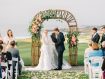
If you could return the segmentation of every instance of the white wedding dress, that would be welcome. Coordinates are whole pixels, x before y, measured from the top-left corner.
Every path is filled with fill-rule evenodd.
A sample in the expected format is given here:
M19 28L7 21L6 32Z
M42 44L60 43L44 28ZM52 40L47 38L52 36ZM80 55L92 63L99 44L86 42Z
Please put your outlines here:
M39 63L36 67L32 68L26 68L25 70L31 71L44 70L51 70L57 68L58 64L57 66L58 62L57 60L58 56L57 58L57 52L55 46L55 45L52 41L51 37L49 36L45 36L43 33L41 41L42 43L41 50L40 48L41 54L39 59ZM63 64L62 69L70 69L71 68L70 64L63 59Z

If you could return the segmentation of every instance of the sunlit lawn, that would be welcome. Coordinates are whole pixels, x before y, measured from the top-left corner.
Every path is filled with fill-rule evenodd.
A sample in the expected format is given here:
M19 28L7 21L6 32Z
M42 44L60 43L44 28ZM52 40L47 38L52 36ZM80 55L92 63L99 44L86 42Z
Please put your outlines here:
M17 44L20 51L20 54L23 59L26 66L32 65L31 64L31 43L29 42L18 41L18 43ZM78 65L83 65L83 62L84 58L83 60L84 56L84 51L86 47L87 49L87 44L82 44L84 43L78 45ZM68 59L68 47L69 46L65 45L66 49L64 53L64 57L67 61Z
M88 79L88 75L87 75L80 71L81 72L75 71L39 71L35 72L23 72L23 74L17 79Z

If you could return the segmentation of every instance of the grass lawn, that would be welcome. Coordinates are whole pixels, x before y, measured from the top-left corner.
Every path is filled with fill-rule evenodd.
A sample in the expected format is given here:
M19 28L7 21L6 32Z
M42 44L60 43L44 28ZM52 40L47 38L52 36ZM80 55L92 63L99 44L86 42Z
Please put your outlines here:
M26 66L30 66L31 64L31 43L30 42L18 41L17 45L19 49L21 57L22 57L24 62ZM85 48L87 48L87 44L83 43L80 43L78 46L78 65L83 65L84 55ZM64 57L67 61L68 59L68 47L67 45L65 46L66 48L64 55Z
M23 74L17 79L89 79L88 76L89 75L87 75L80 71L81 72L76 71L78 72L74 71L76 72L72 71L38 71L36 72L23 72Z
M55 71L42 72L38 71L40 72L23 72L22 75L17 79L37 79L35 78L31 78L33 77L37 77L39 79L55 79L53 78L58 79L56 78L63 79L88 79L88 76L83 73L85 72L81 71L82 72L77 71L73 72L75 71L68 71L70 72L64 71L59 72ZM20 54L23 59L24 62L26 66L30 66L31 64L31 43L30 42L18 41L17 45L20 51ZM87 48L87 44L85 43L80 43L78 46L78 65L83 65L84 55L85 48ZM67 61L68 59L68 45L65 46L66 48L64 55L64 57ZM49 73L49 77L48 75Z

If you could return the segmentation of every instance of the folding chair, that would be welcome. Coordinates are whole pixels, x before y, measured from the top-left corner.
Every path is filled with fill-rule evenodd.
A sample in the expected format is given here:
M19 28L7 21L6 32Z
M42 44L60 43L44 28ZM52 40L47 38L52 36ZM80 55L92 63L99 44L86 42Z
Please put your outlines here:
M2 79L3 79L3 78L8 79L8 63L6 62L1 62L1 67L4 67L6 69L2 72Z
M12 61L15 62L16 62L16 63L15 67L12 68L15 68L15 79L17 79L18 73L18 58L16 58L12 57Z
M90 57L89 60L90 60L89 67L89 79L102 79L102 69L101 69L103 61L103 57Z
M85 74L89 74L89 67L88 69L89 60L90 59L86 58L84 60L84 70Z
M8 63L10 68L8 68L8 78L11 79L12 79L13 72L12 61L13 60L8 60Z

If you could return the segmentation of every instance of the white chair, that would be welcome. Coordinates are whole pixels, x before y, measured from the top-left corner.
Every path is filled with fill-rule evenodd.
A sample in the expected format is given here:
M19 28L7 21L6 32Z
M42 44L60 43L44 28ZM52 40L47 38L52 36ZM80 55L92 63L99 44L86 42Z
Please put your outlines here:
M2 79L3 79L3 78L8 79L8 63L6 62L1 62L1 67L4 67L6 69L2 72Z
M90 62L88 65L89 67L89 79L102 79L102 69L101 69L103 61L103 57L91 57L89 58Z
M22 71L26 70L25 69L25 67L23 59L21 57L20 61L19 61L22 67Z
M89 63L89 59L87 58L85 58L84 61L84 70L85 74L89 74L89 68L88 67Z
M12 79L13 71L12 60L8 60L8 64L10 65L10 70L8 67L8 78L11 79Z
M18 58L16 58L12 57L12 61L15 62L16 62L15 71L15 79L17 79L18 73Z

